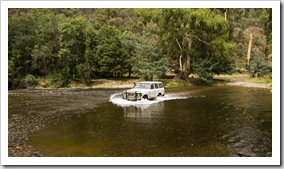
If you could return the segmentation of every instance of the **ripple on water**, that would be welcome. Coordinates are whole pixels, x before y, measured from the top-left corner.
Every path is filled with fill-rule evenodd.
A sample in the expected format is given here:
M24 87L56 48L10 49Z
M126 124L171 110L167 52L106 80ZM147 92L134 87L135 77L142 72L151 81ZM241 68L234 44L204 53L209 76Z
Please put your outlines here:
M169 94L162 97L158 97L152 100L142 99L139 101L130 101L122 98L122 93L115 93L110 96L110 102L119 106L125 107L134 106L138 107L145 108L149 107L150 105L165 101L169 100L186 99L190 97L179 96L174 94Z

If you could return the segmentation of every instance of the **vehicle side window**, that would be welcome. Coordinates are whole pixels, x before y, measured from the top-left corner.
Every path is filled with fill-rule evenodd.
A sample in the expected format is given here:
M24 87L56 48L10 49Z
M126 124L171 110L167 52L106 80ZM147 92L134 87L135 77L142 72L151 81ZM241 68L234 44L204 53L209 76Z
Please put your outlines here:
M163 87L162 83L157 84L159 85L159 88L162 88Z
M156 89L159 88L157 83L155 83L155 87Z
M151 84L151 89L154 89L154 84Z

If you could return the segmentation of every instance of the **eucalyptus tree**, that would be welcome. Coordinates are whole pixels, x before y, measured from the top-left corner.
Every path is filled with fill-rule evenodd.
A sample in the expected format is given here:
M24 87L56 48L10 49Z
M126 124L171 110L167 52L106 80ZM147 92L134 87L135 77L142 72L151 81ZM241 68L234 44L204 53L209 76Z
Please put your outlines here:
M172 59L179 63L179 72L180 70L179 76L183 79L187 79L189 74L190 66L190 60L191 58L190 53L192 46L193 37L195 37L191 34L190 23L190 15L193 9L163 9L161 12L161 17L159 21L160 29L160 33L162 42L161 44L167 56Z
M229 25L233 28L233 36L232 41L235 42L238 47L235 52L238 55L236 67L245 67L245 65L248 70L250 68L250 64L251 56L252 51L261 46L261 50L265 55L266 60L270 60L272 56L272 51L271 53L272 45L271 39L272 31L272 12L271 8L264 8L260 9L252 8L232 8L227 12L229 13L228 18ZM260 45L260 43L263 44L265 45Z
M165 70L166 71L168 66L168 62L167 58L163 56L162 52L158 45L158 36L156 35L145 35L140 37L139 41L136 47L136 58L133 67L133 71L139 75L145 80L149 80L152 81L154 77L154 76L161 77L165 74Z
M139 24L141 27L141 32L135 35L138 37L135 48L136 59L130 61L133 65L133 71L137 74L141 76L145 80L153 80L154 76L159 77L163 77L169 65L169 59L163 54L163 50L160 45L161 45L160 28L159 21L162 9L136 9L135 11L139 18Z
M179 69L180 71L179 76L183 79L187 79L190 71L194 72L198 74L200 70L195 68L199 65L199 67L206 64L200 64L204 60L210 63L212 68L204 70L209 78L213 77L214 74L226 73L230 73L233 67L233 57L232 50L234 46L229 43L229 35L230 35L225 16L220 15L209 9L163 9L160 22L161 28L161 33L164 49L167 55L179 62ZM190 65L192 64L196 65L193 67Z
M213 78L214 74L230 74L234 69L234 53L233 55L234 44L230 42L230 31L226 19L221 15L215 13L215 12L208 9L197 9L191 13L191 27L193 36L195 40L192 45L192 53L194 60L193 62L197 65L202 68L202 63L200 66L200 59L209 61L210 65L210 69L207 69L207 74L205 78L207 79ZM209 66L206 66L205 69Z

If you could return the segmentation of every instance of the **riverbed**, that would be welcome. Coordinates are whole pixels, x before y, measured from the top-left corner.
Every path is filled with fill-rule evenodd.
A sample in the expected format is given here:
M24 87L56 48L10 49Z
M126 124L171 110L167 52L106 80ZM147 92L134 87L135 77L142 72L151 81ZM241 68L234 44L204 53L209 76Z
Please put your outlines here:
M168 89L165 96L154 100L144 100L137 102L123 101L120 96L121 89L102 89L18 90L9 92L9 156L85 157L252 157L271 156L272 148L272 100L270 90L261 88L254 88L234 86L220 86L216 87L195 87L183 89Z

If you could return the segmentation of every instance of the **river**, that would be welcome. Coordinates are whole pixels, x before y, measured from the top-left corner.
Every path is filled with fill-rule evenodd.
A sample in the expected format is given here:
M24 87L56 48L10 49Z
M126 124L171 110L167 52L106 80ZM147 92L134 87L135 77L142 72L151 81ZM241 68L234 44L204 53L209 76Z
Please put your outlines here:
M272 148L272 97L270 90L266 89L231 86L220 86L216 87L195 87L184 89L171 89L166 91L166 95L151 101L145 100L134 102L126 101L120 98L121 89L106 89L102 90L96 89L56 90L37 90L9 91L9 118L14 114L23 114L28 117L38 114L50 115L63 113L55 118L51 118L47 121L56 121L46 128L29 134L27 144L40 151L43 156L52 157L169 157L245 157L249 156L258 157L271 156Z

